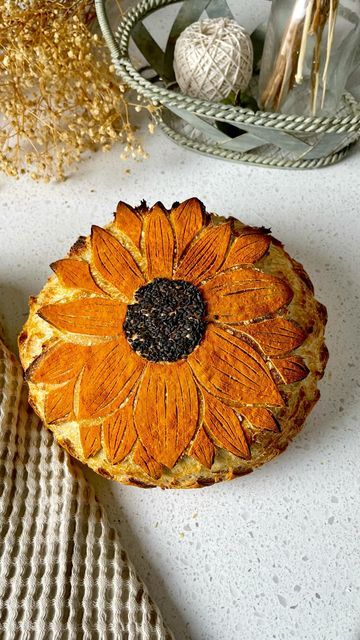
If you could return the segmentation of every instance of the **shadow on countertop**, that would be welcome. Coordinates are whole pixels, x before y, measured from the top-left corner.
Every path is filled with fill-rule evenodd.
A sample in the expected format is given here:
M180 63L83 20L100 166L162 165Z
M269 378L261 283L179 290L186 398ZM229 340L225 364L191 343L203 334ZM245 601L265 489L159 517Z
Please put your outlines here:
M3 337L6 345L18 356L17 337L28 316L28 295L17 285L10 282L0 282L0 324L3 330Z

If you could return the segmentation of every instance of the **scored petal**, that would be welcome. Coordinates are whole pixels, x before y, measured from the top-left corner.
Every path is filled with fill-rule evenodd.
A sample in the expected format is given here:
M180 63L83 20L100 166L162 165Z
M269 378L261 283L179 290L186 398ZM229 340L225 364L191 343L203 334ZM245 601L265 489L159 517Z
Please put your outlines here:
M90 352L88 347L62 342L47 350L34 361L28 369L26 373L26 379L36 383L61 384L77 376L80 372Z
M252 269L240 269L220 274L201 287L207 307L209 318L221 322L234 324L264 316L273 313L290 302L293 296L293 292L285 282L274 276Z
M308 375L309 371L302 358L297 356L294 356L286 358L273 358L272 362L283 380L285 384L291 384L299 381L303 379Z
M209 394L204 394L205 404L205 415L204 419L207 427L212 435L222 448L226 449L235 455L246 459L250 459L251 455L249 447L239 418L233 409Z
M243 333L250 335L259 345L266 355L282 355L288 353L301 345L304 341L306 337L306 333L300 328L291 322L281 317L276 318L244 326L238 329Z
M143 377L139 386L135 406L135 426L142 443L149 454L156 460L169 468L173 467L188 445L197 427L199 416L199 410L197 390L191 371L186 362L179 361L174 364L148 363Z
M85 458L96 455L101 448L101 425L91 425L89 426L80 426L79 430L80 432L80 439L83 450L83 454Z
M121 408L115 413L104 421L103 426L104 441L107 454L109 461L113 464L120 463L130 452L137 438L134 425L133 412L133 401L128 401L125 406Z
M224 223L216 226L210 226L204 230L200 236L187 250L176 271L175 275L176 279L182 279L197 284L214 275L220 268L224 261L230 239L231 231L231 227L230 223Z
M102 277L110 283L122 294L130 300L137 289L144 284L144 278L138 266L130 252L109 232L97 226L92 227L91 241L93 261L95 267Z
M137 248L140 248L142 228L142 218L141 214L125 203L120 201L117 206L115 217L115 225L130 238Z
M144 365L143 361L132 350L124 337L118 340L105 343L92 348L91 358L85 366L80 385L79 410L79 419L105 416L119 408L132 392L142 372Z
M250 233L238 237L234 240L224 264L222 268L227 269L242 264L254 264L264 256L268 249L271 241L268 236L257 233L250 234Z
M45 416L47 424L65 420L70 420L74 418L74 390L76 379L74 378L67 383L59 387L54 388L47 393L45 403Z
M133 458L133 462L137 465L141 467L144 472L152 478L157 479L161 477L163 470L163 466L150 456L143 446L139 440L136 445Z
M262 430L279 431L279 426L277 422L274 417L267 409L259 407L240 407L239 411L252 425L261 429Z
M188 357L188 361L201 385L214 395L234 403L259 404L264 403L283 406L283 401L268 368L262 358L251 346L241 339L214 325L209 325L202 343Z
M214 460L215 454L215 447L206 433L204 428L201 427L198 432L196 436L189 449L189 455L196 459L204 466L209 469L211 469Z
M72 333L89 335L94 336L114 336L121 333L126 311L126 305L114 300L93 297L95 298L83 298L69 302L50 304L39 309L38 315L58 329Z
M104 293L96 283L92 277L88 263L82 260L70 259L64 259L53 263L50 265L52 269L56 274L62 284L69 288L77 288L98 293Z
M171 220L175 231L177 250L177 259L179 260L183 253L194 238L202 228L203 224L203 204L196 198L192 198L183 202L172 208L171 215Z
M167 215L159 204L155 204L146 216L144 222L144 236L145 250L147 261L147 274L149 280L159 277L171 278L173 270L174 246L174 237L171 225Z

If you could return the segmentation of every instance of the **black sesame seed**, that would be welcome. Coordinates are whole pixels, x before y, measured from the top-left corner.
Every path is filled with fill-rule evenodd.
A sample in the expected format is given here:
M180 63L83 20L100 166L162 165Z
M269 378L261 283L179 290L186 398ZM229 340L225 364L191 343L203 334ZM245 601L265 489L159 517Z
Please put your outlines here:
M203 336L205 327L205 305L199 289L190 283L179 280L172 280L165 278L158 278L139 288L135 295L136 302L128 307L123 329L132 349L148 360L156 362L164 361L173 362L189 355L200 342Z

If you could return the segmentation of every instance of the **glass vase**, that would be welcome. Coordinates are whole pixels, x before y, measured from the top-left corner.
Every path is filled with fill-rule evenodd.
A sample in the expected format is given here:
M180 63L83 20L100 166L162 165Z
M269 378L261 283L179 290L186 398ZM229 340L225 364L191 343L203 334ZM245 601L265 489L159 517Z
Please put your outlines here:
M271 13L266 36L261 66L259 85L259 104L263 110L302 115L334 115L339 107L348 79L354 71L360 47L360 0L273 0Z

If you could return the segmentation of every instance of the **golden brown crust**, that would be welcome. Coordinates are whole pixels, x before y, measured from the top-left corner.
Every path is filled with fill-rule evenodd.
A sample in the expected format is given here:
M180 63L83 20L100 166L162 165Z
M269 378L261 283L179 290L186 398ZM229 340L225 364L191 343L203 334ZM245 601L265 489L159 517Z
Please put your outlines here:
M218 431L215 416L217 408L213 395L208 402L203 397L210 389L199 394L201 424L185 453L178 460L171 441L154 446L155 434L151 435L153 421L166 421L167 416L154 407L147 417L148 425L145 430L143 421L146 403L135 412L135 429L126 426L116 408L121 392L114 379L111 420L117 425L115 437L101 399L80 398L81 424L70 412L69 394L76 396L83 375L89 381L96 375L101 384L101 371L96 368L96 354L92 365L86 364L86 351L95 348L100 365L104 354L110 351L114 359L119 356L104 340L113 335L123 316L119 306L106 315L107 329L93 331L95 344L86 315L79 318L79 334L72 334L72 342L62 342L62 331L68 330L71 314L77 311L80 290L76 289L66 259L55 263L58 275L52 275L38 297L30 299L30 315L19 338L20 357L29 381L31 402L40 416L53 432L61 445L77 458L105 477L142 487L185 488L203 487L249 473L282 452L302 427L307 416L319 397L317 382L323 375L328 356L323 334L327 316L325 307L315 300L311 281L301 265L289 257L280 244L263 229L252 229L233 219L227 222L214 214L207 217L209 228L199 233L206 215L199 200L193 199L175 207L169 217L175 235L166 222L162 258L168 271L173 258L179 279L190 280L198 285L206 280L214 283L218 269L232 269L238 259L244 260L251 270L255 262L262 286L280 279L283 284L275 293L281 296L275 318L267 316L250 323L244 318L243 328L234 323L229 330L234 342L241 340L245 351L259 363L256 367L260 373L260 356L266 362L272 377L258 373L272 405L266 405L265 394L260 407L238 407L229 400L225 406L229 442L224 444L224 428ZM140 234L139 220L147 211L145 204L137 211L120 202L114 223L89 238L80 238L70 250L68 258L82 265L75 272L84 293L92 310L100 298L108 307L112 297L125 306L123 272L130 271L131 294L142 283L150 261L151 275L161 274L161 265L154 256L142 250L144 234L154 234L160 219L165 214L159 205L153 208L154 214ZM107 272L102 257L108 251L122 261L119 268L113 260L112 284L106 281ZM134 365L134 370L122 373L129 394L142 370ZM180 427L189 429L178 442L180 452L191 434L192 426L182 418ZM230 317L234 315L233 303L217 304L214 296L212 303ZM190 228L184 231L181 222L185 211L195 212ZM68 362L69 380L56 368L59 361ZM59 301L67 305L60 320L54 309ZM54 372L52 382L42 380L42 370ZM167 391L186 383L176 376ZM194 247L196 243L204 259L198 264ZM273 323L271 341L266 328L266 322ZM163 392L167 383L159 377L157 384ZM130 232L126 212L134 216ZM180 253L174 250L173 240L179 241ZM76 357L72 357L74 344L79 347ZM269 293L270 314L275 309ZM282 341L291 346L285 354ZM46 414L47 409L55 418L52 422ZM62 396L57 385L65 385ZM258 304L249 297L247 305ZM88 269L95 259L94 272ZM136 431L141 438L135 444Z

